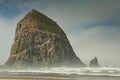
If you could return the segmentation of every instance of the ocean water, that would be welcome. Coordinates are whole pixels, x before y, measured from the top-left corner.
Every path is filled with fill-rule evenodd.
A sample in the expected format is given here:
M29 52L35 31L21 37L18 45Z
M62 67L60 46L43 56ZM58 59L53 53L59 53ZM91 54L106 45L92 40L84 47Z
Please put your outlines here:
M82 68L69 68L63 67L57 68L59 67L55 68L49 68L45 67L45 68L34 69L34 70L30 68L25 69L11 70L8 69L0 70L0 77L26 77L27 79L27 77L31 78L29 77L34 78L43 78L58 79L77 80L120 80L120 68L118 67L114 68L116 67L109 67L93 68L88 67Z

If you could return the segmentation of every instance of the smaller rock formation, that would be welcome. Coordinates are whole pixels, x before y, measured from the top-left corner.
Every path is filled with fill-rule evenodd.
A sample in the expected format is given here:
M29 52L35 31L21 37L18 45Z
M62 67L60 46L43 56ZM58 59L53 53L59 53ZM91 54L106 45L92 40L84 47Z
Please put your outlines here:
M99 65L97 57L95 57L90 61L90 65L88 66L93 67L99 67Z

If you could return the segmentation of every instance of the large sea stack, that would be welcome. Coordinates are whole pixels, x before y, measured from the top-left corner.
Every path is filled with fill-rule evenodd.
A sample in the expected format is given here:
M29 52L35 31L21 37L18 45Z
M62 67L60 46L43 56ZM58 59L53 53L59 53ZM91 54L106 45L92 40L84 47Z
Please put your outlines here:
M77 57L70 44L66 36L66 35L62 29L58 26L56 22L54 22L54 21L43 14L39 12L34 9L32 9L22 20L18 22L15 34L14 42L12 46L11 52L8 60L5 65L10 66L22 67L23 66L43 66L55 66L60 65L58 66L71 65L83 65L83 64L79 58Z

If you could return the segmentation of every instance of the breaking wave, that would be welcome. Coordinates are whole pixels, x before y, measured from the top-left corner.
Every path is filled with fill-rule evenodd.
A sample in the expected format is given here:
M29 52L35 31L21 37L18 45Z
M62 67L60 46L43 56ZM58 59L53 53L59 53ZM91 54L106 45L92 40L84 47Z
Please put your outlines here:
M3 73L9 75L9 72L11 76L12 74L15 75L20 74L18 75L22 74L26 75L25 74L29 75L28 74L34 75L41 74L41 73L44 74L50 74L48 73L56 74L60 74L64 75L62 74L67 75L85 75L100 76L120 76L120 68L105 67L97 68L86 67L84 68L71 68L61 67L57 68L59 67L55 68L49 68L45 67L45 68L34 69L34 70L30 68L17 70L0 70L0 73L3 74Z

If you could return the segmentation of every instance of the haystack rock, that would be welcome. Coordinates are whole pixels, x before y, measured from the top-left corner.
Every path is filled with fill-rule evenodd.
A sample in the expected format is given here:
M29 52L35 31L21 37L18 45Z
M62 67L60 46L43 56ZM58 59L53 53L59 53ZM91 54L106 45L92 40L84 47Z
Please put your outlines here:
M101 65L99 65L97 57L94 57L90 62L90 67L99 67Z
M62 29L58 26L56 22L54 22L54 21L43 14L39 12L34 9L32 9L22 20L18 22L15 34L14 42L12 46L11 52L8 60L5 65L10 66L22 67L23 66L43 66L50 66L50 65L54 66L61 65L59 66L70 65L83 65L83 64L79 58L77 57L72 48L66 36L66 35Z

